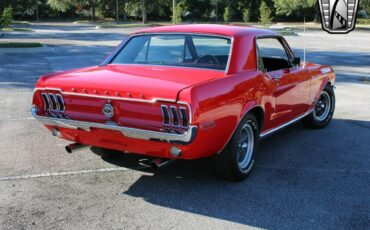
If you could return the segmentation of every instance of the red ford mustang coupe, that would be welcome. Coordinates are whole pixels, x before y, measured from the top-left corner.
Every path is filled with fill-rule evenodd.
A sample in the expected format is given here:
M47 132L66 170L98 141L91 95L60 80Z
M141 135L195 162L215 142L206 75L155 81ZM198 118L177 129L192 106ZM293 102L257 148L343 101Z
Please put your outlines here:
M335 104L334 86L335 74L331 67L310 63L300 63L300 58L296 57L283 37L272 31L256 28L220 25L182 25L150 28L131 34L98 66L50 74L41 77L37 83L34 93L32 110L33 116L47 127L53 135L74 142L66 147L68 152L84 146L92 146L107 149L153 156L157 159L193 159L213 156L220 175L231 180L241 180L247 177L253 167L257 145L260 139L298 120L302 120L303 124L311 128L323 128L332 120Z

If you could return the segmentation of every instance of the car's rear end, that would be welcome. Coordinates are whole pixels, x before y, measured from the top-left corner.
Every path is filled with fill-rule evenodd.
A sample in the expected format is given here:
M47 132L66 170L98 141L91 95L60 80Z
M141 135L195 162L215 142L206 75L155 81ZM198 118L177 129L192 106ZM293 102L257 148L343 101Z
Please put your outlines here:
M104 148L165 158L177 157L187 159L192 159L211 155L210 151L198 151L204 147L205 136L199 132L197 121L197 100L191 96L191 87L225 76L231 50L231 38L222 36L181 33L170 34L164 33L155 34L135 34L124 41L119 49L110 56L101 66L54 74L42 77L37 84L34 95L32 112L35 118L44 124L55 136L88 146L95 146Z
M169 152L169 145L164 143L169 143L183 145L191 144L196 134L196 127L190 124L191 110L187 103L180 103L161 101L150 102L134 101L128 101L117 98L98 98L64 93L58 90L40 89L35 92L34 101L34 106L32 110L34 116L51 130L53 135L75 142L93 146L97 146L107 148L162 157L170 157Z
M72 77L68 74L63 76L55 76L40 80L34 94L32 112L34 117L44 124L55 136L81 144L160 157L177 157L181 152L182 158L192 158L197 157L191 153L183 154L186 149L191 149L191 145L197 133L197 127L193 123L192 109L190 105L191 101L181 101L177 99L179 92L187 86L183 83L176 83L171 90L166 90L166 85L172 85L171 81L163 84L163 80L151 79L153 86L131 85L127 82L130 77L135 79L132 75L126 76L126 83L115 82L116 86L105 90L104 81L93 86L86 85L77 87L71 85L78 85L77 80L81 77ZM187 74L201 74L210 78L221 76L222 73L207 74L205 70L192 71L188 69ZM120 73L122 79L126 74ZM98 80L90 79L90 83ZM161 73L167 71L163 68ZM157 94L161 97L153 97ZM111 76L110 81L115 77ZM127 66L125 70L131 68ZM108 72L106 67L104 72ZM59 85L64 82L63 86Z

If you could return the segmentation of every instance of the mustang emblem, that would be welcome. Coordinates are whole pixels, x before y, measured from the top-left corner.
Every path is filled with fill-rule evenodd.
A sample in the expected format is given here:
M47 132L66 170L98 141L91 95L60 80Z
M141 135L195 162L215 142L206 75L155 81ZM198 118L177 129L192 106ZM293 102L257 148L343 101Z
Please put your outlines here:
M322 28L326 31L330 33L347 33L351 31L355 28L355 21L357 10L359 0L319 0L320 9L322 22Z
M105 116L109 118L113 117L114 115L114 110L113 106L109 103L108 103L104 105L102 111Z

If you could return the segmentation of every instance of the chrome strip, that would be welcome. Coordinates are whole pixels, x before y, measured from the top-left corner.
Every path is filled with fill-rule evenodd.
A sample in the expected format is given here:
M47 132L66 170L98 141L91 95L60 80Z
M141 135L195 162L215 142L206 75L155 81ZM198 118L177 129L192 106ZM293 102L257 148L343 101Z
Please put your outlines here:
M152 131L127 127L110 124L104 124L88 122L72 120L50 117L41 116L37 115L37 109L34 105L31 110L33 116L39 121L45 125L49 125L59 127L72 129L79 130L89 131L93 128L105 129L118 131L122 133L125 137L140 139L145 140L162 141L171 143L182 144L190 144L195 138L197 131L197 126L190 126L186 132L181 134Z
M292 124L301 119L310 114L313 110L312 109L310 110L302 115L301 115L294 119L277 127L265 132L260 134L260 138L263 138L279 130Z
M50 88L47 87L43 88L36 88L34 89L34 93L35 93L40 90L57 91L64 95L80 96L96 98L107 99L117 100L130 101L141 102L150 103L154 103L158 101L171 102L176 102L176 100L161 98L154 98L150 100L143 99L125 98L121 97L105 96L96 95L77 93L67 92L63 92L61 89L57 88Z

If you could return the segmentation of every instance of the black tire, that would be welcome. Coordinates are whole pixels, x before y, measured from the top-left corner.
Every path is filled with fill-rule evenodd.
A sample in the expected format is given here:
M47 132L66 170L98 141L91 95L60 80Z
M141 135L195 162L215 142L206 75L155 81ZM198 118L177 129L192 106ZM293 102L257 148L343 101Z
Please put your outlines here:
M334 113L335 107L335 94L333 89L332 86L328 85L323 89L319 99L314 108L314 111L303 119L302 122L305 126L309 128L318 129L326 127L330 122L332 119Z
M228 180L233 181L240 181L246 179L250 173L253 167L255 158L255 154L256 150L259 140L259 130L258 123L254 115L250 113L247 113L238 126L229 142L223 151L219 154L214 157L215 165L218 174L222 177ZM246 141L244 140L245 136L248 136ZM245 145L247 141L249 143Z

